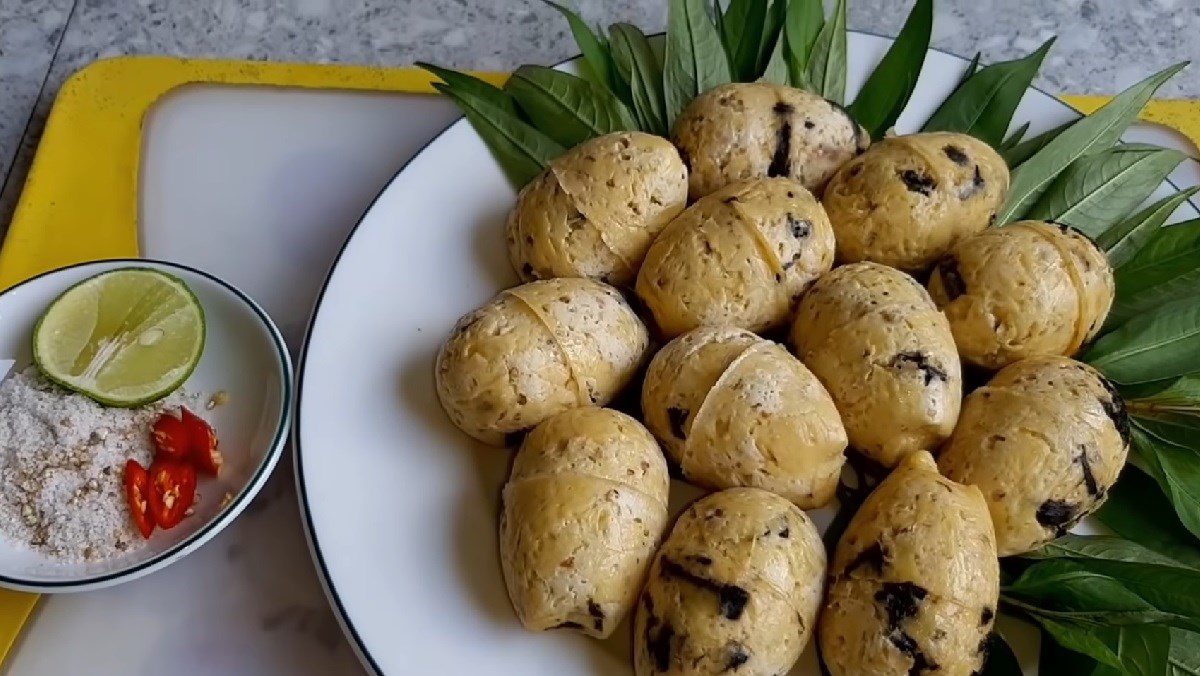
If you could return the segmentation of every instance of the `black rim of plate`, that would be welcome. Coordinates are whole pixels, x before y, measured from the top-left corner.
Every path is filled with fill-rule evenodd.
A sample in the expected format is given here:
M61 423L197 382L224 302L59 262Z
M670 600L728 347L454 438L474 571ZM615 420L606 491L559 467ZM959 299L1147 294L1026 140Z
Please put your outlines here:
M185 550L202 545L200 541L209 539L232 521L262 484L281 456L288 434L292 413L291 405L294 389L294 375L287 347L274 323L260 306L241 290L205 271L183 264L148 258L111 258L77 263L41 273L0 292L0 298L42 278L65 271L92 266L100 267L115 264L128 264L128 267L165 268L180 270L197 275L217 284L237 297L254 312L271 336L283 369L282 396L278 425L271 442L271 450L263 459L251 477L235 497L206 524L195 532L170 548L147 560L113 572L66 582L29 580L0 574L0 583L14 584L29 589L53 590L94 585L125 577L170 561Z
M365 219L382 196L415 159L419 157L451 129L467 121L460 115L429 140L402 165L384 185L366 208L339 248L319 292L307 325L297 370L296 382L295 423L293 428L294 468L298 499L303 516L302 523L321 583L344 632L351 640L352 647L366 668L376 675L384 673L370 652L351 620L348 611L338 593L322 552L313 522L305 484L301 438L302 434L302 404L306 366L310 340L330 283L347 248ZM1037 86L1030 86L1030 90L1040 93L1079 117L1084 117L1082 111ZM966 64L971 60L945 50L931 47L927 51L955 58ZM894 41L894 37L863 30L849 30L848 32ZM558 67L581 57L577 55L554 65ZM1165 183L1178 191L1178 186L1168 178ZM1194 201L1190 199L1185 202L1199 211ZM1187 158L1194 162L1200 161L1193 158Z

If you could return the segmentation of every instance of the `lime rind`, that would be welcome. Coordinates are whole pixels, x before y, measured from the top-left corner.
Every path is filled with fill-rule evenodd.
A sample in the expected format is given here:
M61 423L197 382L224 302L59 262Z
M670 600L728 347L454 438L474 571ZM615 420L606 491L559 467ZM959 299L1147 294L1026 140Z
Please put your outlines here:
M44 377L65 389L82 394L106 406L128 408L142 406L162 399L181 387L193 373L201 358L207 339L207 323L203 307L193 291L178 277L154 268L132 266L105 271L74 284L53 300L36 324L33 335L33 354L35 364ZM196 334L192 349L186 358L143 387L123 388L121 392L105 391L97 386L95 378L76 377L51 366L54 360L44 353L43 331L48 318L52 318L57 307L75 293L90 285L103 284L104 278L131 272L152 275L176 291L175 297L180 297L186 302L172 314L182 311L195 312L194 330Z

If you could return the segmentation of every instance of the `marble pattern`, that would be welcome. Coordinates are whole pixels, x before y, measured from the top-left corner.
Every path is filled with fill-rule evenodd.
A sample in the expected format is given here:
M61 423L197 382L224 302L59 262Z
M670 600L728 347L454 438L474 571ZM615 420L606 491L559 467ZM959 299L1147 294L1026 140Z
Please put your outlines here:
M201 2L166 0L0 0L0 175L6 178L0 201L0 233L7 222L54 96L67 76L96 59L124 54L162 53L195 56L404 65L420 59L462 67L505 69L524 62L553 63L576 51L565 24L539 0L212 0ZM165 659L187 661L189 673L354 673L359 669L319 589L301 534L290 467L281 466L249 511L215 541L195 554L195 565L174 567L138 583L137 593L124 589L105 590L63 603L47 602L9 666L11 673L34 673L37 652L58 650L62 636L82 615L101 623L115 604L141 622L164 627L152 652L138 651L139 664L130 664L122 646L75 645L71 673L156 673ZM1061 34L1038 83L1053 92L1112 93L1161 66L1195 55L1194 36L1200 33L1200 4L1192 0L938 0L934 42L937 47L966 56L981 50L986 61L1010 58L1030 51L1053 34ZM581 0L581 13L592 22L632 21L654 32L666 22L663 0ZM891 35L898 30L908 0L850 0L851 27ZM1200 67L1194 67L1163 89L1166 96L1200 97ZM202 581L186 577L199 569L207 571Z

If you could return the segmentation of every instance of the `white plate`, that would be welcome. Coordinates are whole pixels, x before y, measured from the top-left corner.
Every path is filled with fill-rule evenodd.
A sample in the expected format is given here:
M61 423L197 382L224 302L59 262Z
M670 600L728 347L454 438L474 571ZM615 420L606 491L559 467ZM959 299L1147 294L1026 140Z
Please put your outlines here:
M296 473L311 546L329 597L364 664L378 673L609 674L629 674L628 629L619 629L613 639L599 643L570 632L532 634L522 631L510 607L501 577L496 546L498 498L511 453L475 444L449 423L438 405L433 382L433 356L457 318L516 281L505 252L501 223L515 196L487 149L468 124L460 120L431 142L384 190L347 241L315 309L302 362L296 428ZM914 131L959 82L966 60L931 50L911 103L897 125L902 132ZM1076 117L1071 107L1042 92L1030 91L1017 113L1017 121L1031 120L1034 134ZM848 91L854 93L891 42L887 38L851 33ZM793 674L817 674L811 648ZM672 495L678 503L681 484L675 482Z
M217 478L201 478L197 491L204 498L195 506L195 514L170 531L156 530L145 548L97 563L60 563L0 537L0 587L46 593L92 590L132 580L175 562L212 538L234 519L258 491L282 454L290 423L293 386L291 362L280 333L265 312L243 292L208 274L183 265L138 259L92 262L52 271L22 283L0 294L0 359L15 359L17 370L31 364L30 342L34 326L42 312L57 296L76 283L106 270L131 266L156 268L182 279L196 295L204 308L207 325L206 342L202 359L184 386L188 391L210 394L222 390L228 393L228 403L205 413L219 434L225 464ZM228 493L231 499L224 505L222 497Z

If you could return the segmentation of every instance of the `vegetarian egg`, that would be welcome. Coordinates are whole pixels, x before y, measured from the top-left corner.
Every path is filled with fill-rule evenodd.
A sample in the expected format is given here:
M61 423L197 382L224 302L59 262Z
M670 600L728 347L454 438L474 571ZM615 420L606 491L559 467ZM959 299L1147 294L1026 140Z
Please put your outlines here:
M803 651L816 619L825 575L826 553L815 527L802 510L777 495L755 488L734 488L699 499L681 515L656 557L635 615L634 672L640 676L731 673L762 676L787 673Z
M873 674L931 674L961 676L981 673L999 594L999 569L995 537L986 504L978 489L958 484L939 475L932 456L924 450L906 456L894 471L876 487L850 521L836 548L830 570L830 586L820 619L819 643L824 661L833 676Z
M489 445L501 446L511 442L510 436L528 429L556 413L579 406L607 404L630 381L648 356L649 336L645 326L615 288L591 280L576 278L537 281L505 290L481 307L460 319L437 356L435 376L439 400L452 422L469 435Z
M1113 273L1106 256L1085 235L1071 228L1038 221L1021 221L961 240L936 264L928 284L932 297L947 316L962 358L978 366L995 369L1025 358L1042 355L1071 356L1100 330L1113 302L1115 286Z
M938 457L938 466L949 479L978 487L986 500L994 523L1001 557L1027 552L1061 535L1103 503L1126 460L1129 442L1129 422L1124 402L1113 386L1090 366L1062 357L1038 357L1016 362L997 373L987 385L972 392L964 402L958 426Z
M821 507L833 499L848 439L833 401L814 375L782 346L735 327L705 327L693 330L669 342L652 360L643 383L642 408L647 425L664 446L687 480L714 490L748 485L773 491L805 509Z
M763 177L788 177L801 182L807 189L819 193L839 166L866 148L870 142L868 135L840 106L804 90L764 82L727 84L716 87L695 98L680 114L674 124L672 138L689 170L689 196L695 200L734 182Z
M637 279L636 291L666 339L703 325L731 325L758 332L785 324L795 303L814 279L833 265L834 233L820 204L798 181L782 178L767 178L729 185L697 201L669 224L651 246Z
M510 258L522 281L560 277L586 277L621 286L631 285L651 242L666 224L685 208L687 197L687 171L674 147L664 138L640 132L620 132L588 140L550 162L550 166L520 191L519 197L508 218L506 239Z
M836 234L838 262L873 261L914 273L925 271L959 239L986 229L1006 197L1010 177L1004 159L988 145L965 134L937 132L887 138L872 146L861 156L842 166L824 191L823 201Z
M852 447L889 468L912 451L937 448L952 432L959 413L962 389L961 366L948 322L919 283L903 272L875 263L865 262L841 266L822 276L803 297L792 327L791 339L801 360L815 373L835 401Z
M500 552L504 578L512 604L522 624L531 631L569 627L598 638L607 638L636 603L649 563L668 524L668 475L666 461L651 434L632 417L610 409L583 407L560 412L535 427L523 442L504 490L500 530Z

